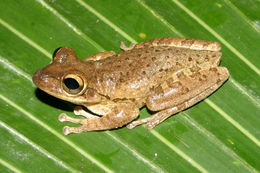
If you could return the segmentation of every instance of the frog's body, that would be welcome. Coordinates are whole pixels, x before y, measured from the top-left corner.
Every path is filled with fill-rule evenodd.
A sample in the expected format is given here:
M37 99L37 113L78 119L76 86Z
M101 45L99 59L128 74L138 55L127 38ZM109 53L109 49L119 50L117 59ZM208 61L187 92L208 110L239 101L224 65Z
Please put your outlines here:
M129 123L135 119L139 113L139 108L145 105L151 110L159 112L148 118L130 123L127 127L132 128L140 124L146 123L149 130L171 115L185 109L203 99L214 91L228 78L229 74L226 68L218 66L221 57L220 46L218 43L205 41L171 37L158 39L141 43L128 48L123 45L120 47L126 51L119 54L112 52L99 53L91 56L83 60L77 59L73 50L69 48L62 48L57 53L52 64L38 71L34 76L33 80L37 86L50 94L62 99L85 106L91 111L104 117L93 116L79 108L78 106L74 113L87 117L87 119L73 119L64 114L60 116L60 121L70 121L82 124L80 128L65 127L64 134L83 132L81 131L102 130L116 128ZM80 87L66 88L71 86L64 85L65 78L74 78L74 76Z
M221 54L220 52L215 52L204 50L194 50L164 46L162 47L156 47L133 49L110 57L102 60L91 63L92 68L86 66L86 69L92 69L91 73L88 75L91 79L89 85L97 90L98 93L105 95L112 99L134 98L132 99L140 98L144 98L148 96L153 88L170 78L177 75L176 72L183 72L188 75L194 74L200 70L208 69L211 67L217 67L220 60Z

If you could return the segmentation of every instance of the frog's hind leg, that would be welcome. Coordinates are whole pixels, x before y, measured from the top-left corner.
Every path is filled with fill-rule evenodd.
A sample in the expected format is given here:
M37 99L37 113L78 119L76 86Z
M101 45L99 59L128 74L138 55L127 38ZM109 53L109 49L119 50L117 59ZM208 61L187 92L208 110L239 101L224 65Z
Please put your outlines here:
M154 94L147 98L146 104L149 109L153 111L160 111L155 114L147 118L131 122L131 123L126 126L130 129L141 124L146 124L146 128L151 129L155 126L163 121L172 115L181 111L197 103L202 100L208 96L221 86L224 81L228 78L229 74L228 70L224 67L217 67L208 70L204 70L195 74L192 76L185 77L176 82L171 83L170 81L166 81L167 87L155 90Z
M199 40L186 38L176 37L163 37L165 38L161 38L147 41L137 44L136 44L134 48L152 47L163 46L169 46L182 48L186 48L196 50L203 50L216 51L220 51L221 49L221 48L220 44L216 42L210 41Z
M115 55L117 54L113 51L106 51L108 52L103 52L97 53L88 57L87 57L82 60L88 61L92 61L90 60L95 61L96 61L100 60L105 59L114 55Z

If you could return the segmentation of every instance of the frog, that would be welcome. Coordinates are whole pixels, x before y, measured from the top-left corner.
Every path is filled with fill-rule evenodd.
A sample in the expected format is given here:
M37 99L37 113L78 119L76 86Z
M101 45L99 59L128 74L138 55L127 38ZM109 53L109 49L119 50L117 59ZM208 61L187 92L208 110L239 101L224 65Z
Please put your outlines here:
M229 77L229 72L227 68L219 66L220 60L222 55L221 50L221 45L217 42L178 37L164 37L126 46L122 41L120 47L123 50L119 53L115 53L114 51L100 52L83 59L78 58L74 50L69 47L61 47L54 52L52 62L44 68L38 70L33 76L33 81L36 86L47 93L55 97L75 104L74 114L81 117L75 118L63 113L57 118L61 122L70 122L82 125L78 127L74 127L64 126L63 131L64 135L83 132L111 130L125 126L129 129L144 124L146 129L152 129L159 124L171 116L190 107L206 98L218 89ZM139 119L140 109L146 107L153 114L147 118Z

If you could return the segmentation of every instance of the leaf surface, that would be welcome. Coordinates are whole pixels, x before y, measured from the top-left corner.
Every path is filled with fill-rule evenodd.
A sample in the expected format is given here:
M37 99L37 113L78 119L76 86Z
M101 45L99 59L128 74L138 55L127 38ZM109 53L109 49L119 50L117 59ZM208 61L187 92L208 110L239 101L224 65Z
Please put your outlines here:
M260 140L260 121L258 117L260 113L260 89L259 70L260 38L259 15L260 3L256 0L243 1L227 0L210 1L188 0L167 0L163 1L153 0L114 1L110 0L103 1L79 0L72 1L52 0L32 0L22 1L6 0L1 2L0 11L0 118L0 172L151 172L256 172L260 170ZM66 46L72 47L77 53L78 57L83 58L97 52L113 50L120 53L119 45L121 41L138 43L143 41L167 36L184 37L221 42L223 54L221 64L229 69L231 75L229 79L219 90L203 101L189 109L171 117L151 131L147 130L142 126L129 130L125 127L115 130L99 132L90 132L65 136L60 132L63 126L72 124L58 122L58 115L63 112L73 115L73 105L50 96L36 88L32 82L31 78L35 71L49 64L51 60L52 53L57 47ZM144 107L139 114L141 118L150 116Z

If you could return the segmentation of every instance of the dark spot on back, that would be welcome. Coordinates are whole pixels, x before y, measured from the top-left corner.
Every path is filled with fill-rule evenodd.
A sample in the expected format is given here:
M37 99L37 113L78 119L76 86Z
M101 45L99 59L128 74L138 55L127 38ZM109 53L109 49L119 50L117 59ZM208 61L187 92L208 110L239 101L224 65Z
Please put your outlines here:
M201 69L197 66L192 66L194 67L190 68L191 73L192 72L196 72L200 70Z
M217 69L215 68L211 68L210 71L217 72Z
M208 43L204 43L206 44L203 44L203 48L206 48L208 45Z
M113 78L111 77L108 79L111 81L113 81Z
M218 85L222 83L223 82L219 79L218 78L217 83Z
M189 92L189 88L186 87L184 90L185 93L188 93Z
M188 61L192 61L192 58L190 57L189 56Z
M185 77L184 73L182 72L180 72L176 74L179 79L180 77L180 79Z
M170 78L166 80L167 86L171 88L173 88L174 84L174 82L173 78Z
M209 59L208 55L206 55L204 61L209 61Z

